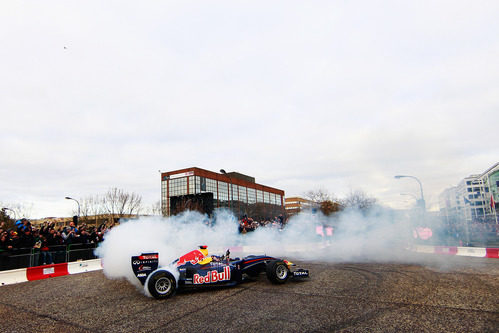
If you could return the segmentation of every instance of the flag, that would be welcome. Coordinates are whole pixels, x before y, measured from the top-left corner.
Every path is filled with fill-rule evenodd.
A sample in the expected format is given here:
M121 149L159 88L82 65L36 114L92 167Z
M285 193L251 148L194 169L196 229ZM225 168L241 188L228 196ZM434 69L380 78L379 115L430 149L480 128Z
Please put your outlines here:
M491 194L490 204L491 208L495 208L495 200L494 202L493 194Z
M465 197L463 197L465 205L466 204L471 204L470 200L469 200Z

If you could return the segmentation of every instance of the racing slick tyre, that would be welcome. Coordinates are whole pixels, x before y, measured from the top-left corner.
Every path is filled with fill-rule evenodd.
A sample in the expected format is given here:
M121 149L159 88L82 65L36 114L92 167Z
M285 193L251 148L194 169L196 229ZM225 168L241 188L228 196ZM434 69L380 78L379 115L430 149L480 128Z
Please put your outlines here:
M266 269L267 278L273 283L276 284L284 284L288 279L290 275L290 273L289 269L283 261L275 260L268 263Z
M174 276L169 272L165 270L159 270L152 273L148 279L147 286L149 292L154 298L159 299L165 299L170 297L174 295L176 291L177 286L177 282Z

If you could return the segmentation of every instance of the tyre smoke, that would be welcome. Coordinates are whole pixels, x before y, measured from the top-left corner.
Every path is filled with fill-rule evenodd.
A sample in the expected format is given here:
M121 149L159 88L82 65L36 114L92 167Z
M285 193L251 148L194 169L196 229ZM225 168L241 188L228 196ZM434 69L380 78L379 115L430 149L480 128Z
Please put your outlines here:
M166 267L175 259L201 245L208 245L210 254L223 255L226 248L232 248L232 257L253 254L263 254L295 260L307 260L333 262L398 261L407 260L407 248L411 241L411 230L409 221L392 216L381 209L372 211L368 214L357 211L344 211L330 218L319 214L301 213L292 217L284 228L261 227L254 231L242 235L238 230L238 221L232 213L226 210L217 210L213 219L196 212L188 211L176 216L166 218L154 217L144 217L123 222L109 231L95 252L103 261L104 273L109 279L125 278L135 285L141 286L131 269L131 256L149 252L159 252L159 267ZM318 233L319 228L325 225L332 226L334 232L332 236Z

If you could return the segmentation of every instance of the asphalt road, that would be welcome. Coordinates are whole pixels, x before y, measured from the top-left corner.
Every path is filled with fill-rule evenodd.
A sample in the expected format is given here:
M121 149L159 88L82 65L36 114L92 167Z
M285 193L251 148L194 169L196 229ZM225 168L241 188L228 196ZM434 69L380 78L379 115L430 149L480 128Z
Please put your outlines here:
M451 332L499 332L499 259L441 257L433 263L434 256L420 256L427 265L386 263L322 263L301 262L302 266L311 269L311 278L305 282L290 282L282 286L270 285L264 274L255 281L231 288L179 293L169 300L159 301L147 297L126 281L107 279L101 271L73 275L0 287L0 332L195 332Z

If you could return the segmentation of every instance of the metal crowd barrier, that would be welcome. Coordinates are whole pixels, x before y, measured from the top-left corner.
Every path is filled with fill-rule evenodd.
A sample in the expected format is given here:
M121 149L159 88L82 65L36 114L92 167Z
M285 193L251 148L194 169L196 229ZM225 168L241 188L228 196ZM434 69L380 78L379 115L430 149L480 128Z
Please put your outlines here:
M0 251L0 271L44 265L43 256L41 249L31 248L21 248L8 251ZM94 253L97 244L92 243L90 244L79 244L61 245L49 246L49 251L46 251L51 254L52 263L58 263L71 262L81 260L88 260L97 258ZM46 264L50 263L47 257L45 259Z

